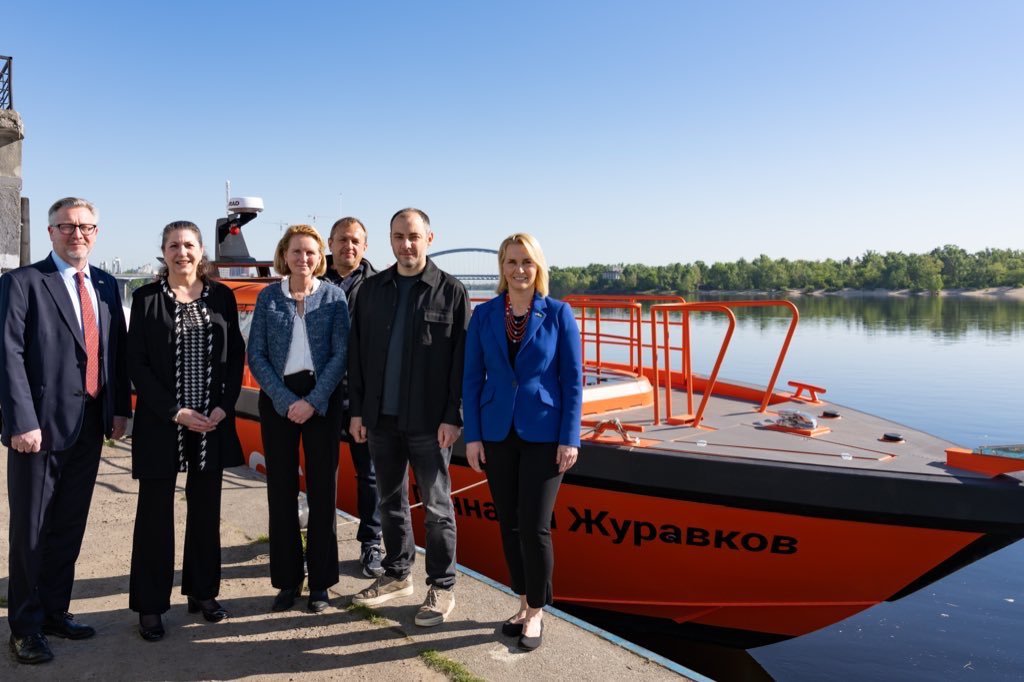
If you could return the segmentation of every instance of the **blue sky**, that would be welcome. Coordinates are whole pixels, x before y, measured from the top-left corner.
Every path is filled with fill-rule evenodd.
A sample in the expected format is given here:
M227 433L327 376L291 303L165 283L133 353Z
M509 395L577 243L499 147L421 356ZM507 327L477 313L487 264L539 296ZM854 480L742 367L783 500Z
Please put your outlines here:
M432 215L437 249L496 245L511 231L526 230L538 236L552 264L709 262L743 257L840 258L874 250L924 251L951 242L968 249L1024 247L1024 40L1024 2L917 0L858 1L476 2L8 3L0 27L0 54L14 56L14 102L25 123L23 193L32 200L33 257L47 253L46 207L68 193L92 199L101 209L101 232L93 258L139 263L157 256L161 226L177 218L199 222L212 249L213 221L224 212L224 180L232 181L232 195L262 195L267 211L245 231L254 251L266 256L285 223L312 222L325 231L340 213L358 215L370 227L370 258L387 263L387 220L396 209L416 205Z

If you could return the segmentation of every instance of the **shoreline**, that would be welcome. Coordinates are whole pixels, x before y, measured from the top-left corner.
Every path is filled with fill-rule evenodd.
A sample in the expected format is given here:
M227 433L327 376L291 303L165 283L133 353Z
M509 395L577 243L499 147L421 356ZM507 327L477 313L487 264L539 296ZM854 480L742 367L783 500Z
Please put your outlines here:
M937 292L921 291L917 292L907 289L894 290L880 289L867 290L847 289L832 291L821 289L811 291L795 290L786 290L785 295L794 297L803 296L837 296L847 298L925 297L956 298L990 298L1006 300L1024 301L1024 287L991 287L979 289L944 289Z
M965 298L977 298L1024 302L1024 287L991 287L979 289L944 289L935 293L927 291L915 291L908 289L893 290L883 289L856 289L846 288L837 290L817 289L808 291L803 289L765 290L722 290L687 292L685 297L734 297L755 298L779 296L789 298L812 297L869 298L910 298L914 297ZM656 295L664 293L656 291L643 291L635 293L646 295L651 294ZM587 292L573 292L567 295L587 295Z

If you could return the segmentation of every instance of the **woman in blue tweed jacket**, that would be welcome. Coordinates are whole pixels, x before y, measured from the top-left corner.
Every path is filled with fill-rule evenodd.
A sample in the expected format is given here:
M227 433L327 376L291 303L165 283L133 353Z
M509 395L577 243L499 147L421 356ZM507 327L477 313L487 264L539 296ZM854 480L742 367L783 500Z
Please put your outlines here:
M269 284L258 296L248 340L249 369L260 385L259 409L266 462L270 539L271 584L279 590L272 607L275 612L290 609L301 592L304 579L302 546L296 504L299 487L299 439L305 456L302 463L309 510L306 559L309 575L309 610L318 614L329 606L327 590L339 581L339 570L335 512L339 442L338 423L342 416L342 391L338 389L345 370L349 321L347 302L342 289L318 279L326 271L325 246L318 232L310 225L293 225L284 233L275 250L274 267L284 277L280 284Z

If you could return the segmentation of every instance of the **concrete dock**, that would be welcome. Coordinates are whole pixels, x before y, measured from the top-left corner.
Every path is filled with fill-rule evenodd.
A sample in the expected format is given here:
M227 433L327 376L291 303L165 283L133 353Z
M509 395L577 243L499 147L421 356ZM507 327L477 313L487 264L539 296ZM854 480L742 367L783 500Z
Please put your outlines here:
M671 680L688 679L685 670L638 650L631 650L552 613L545 616L544 646L532 653L518 651L515 640L500 636L499 625L515 609L517 598L487 581L461 572L456 588L457 604L448 622L436 628L419 628L412 620L426 593L421 555L413 572L417 593L375 609L375 617L348 608L350 596L371 582L360 574L355 522L339 517L340 583L330 590L332 607L322 614L307 613L305 594L292 610L273 614L269 609L275 592L269 581L265 484L259 476L245 467L225 471L221 524L223 572L220 602L232 616L222 623L208 624L197 614L188 614L177 570L171 610L163 616L167 634L161 642L147 643L137 635L137 615L128 610L129 569L137 487L130 474L130 446L119 442L104 449L87 531L78 565L71 610L78 620L96 627L97 637L77 642L50 637L56 660L37 666L18 665L8 654L0 665L0 678L25 680L89 679L104 680L294 679L413 680L476 679L495 680ZM7 595L8 508L0 504L0 594ZM177 558L176 567L180 567L185 514L184 491L176 497ZM0 489L6 490L6 448L0 455ZM6 618L6 599L0 614ZM439 669L451 663L448 673Z

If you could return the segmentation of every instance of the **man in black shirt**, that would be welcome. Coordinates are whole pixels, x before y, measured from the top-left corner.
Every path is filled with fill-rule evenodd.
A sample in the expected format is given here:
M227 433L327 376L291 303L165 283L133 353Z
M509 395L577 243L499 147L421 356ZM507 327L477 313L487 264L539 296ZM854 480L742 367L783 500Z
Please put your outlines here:
M356 537L361 544L360 561L363 573L367 577L374 578L382 575L381 524L375 471L367 443L354 441L347 430L350 419L346 392L345 407L342 423L342 437L348 444L356 473L357 487L357 506L360 522ZM324 274L324 279L342 288L347 295L350 318L354 318L358 293L365 279L377 273L371 264L364 256L368 243L366 227L355 217L344 217L335 222L331 229L328 244L333 260L333 266ZM347 376L342 382L347 392Z
M357 441L367 440L376 469L385 547L384 575L353 598L353 603L372 607L414 592L410 574L415 555L408 500L407 469L411 465L426 514L426 561L428 593L414 620L421 627L442 624L454 607L456 529L448 468L452 447L460 434L463 355L469 312L468 296L462 282L438 269L426 255L433 236L426 213L412 208L397 212L390 222L390 240L397 263L364 283L350 336L349 357L350 434Z

